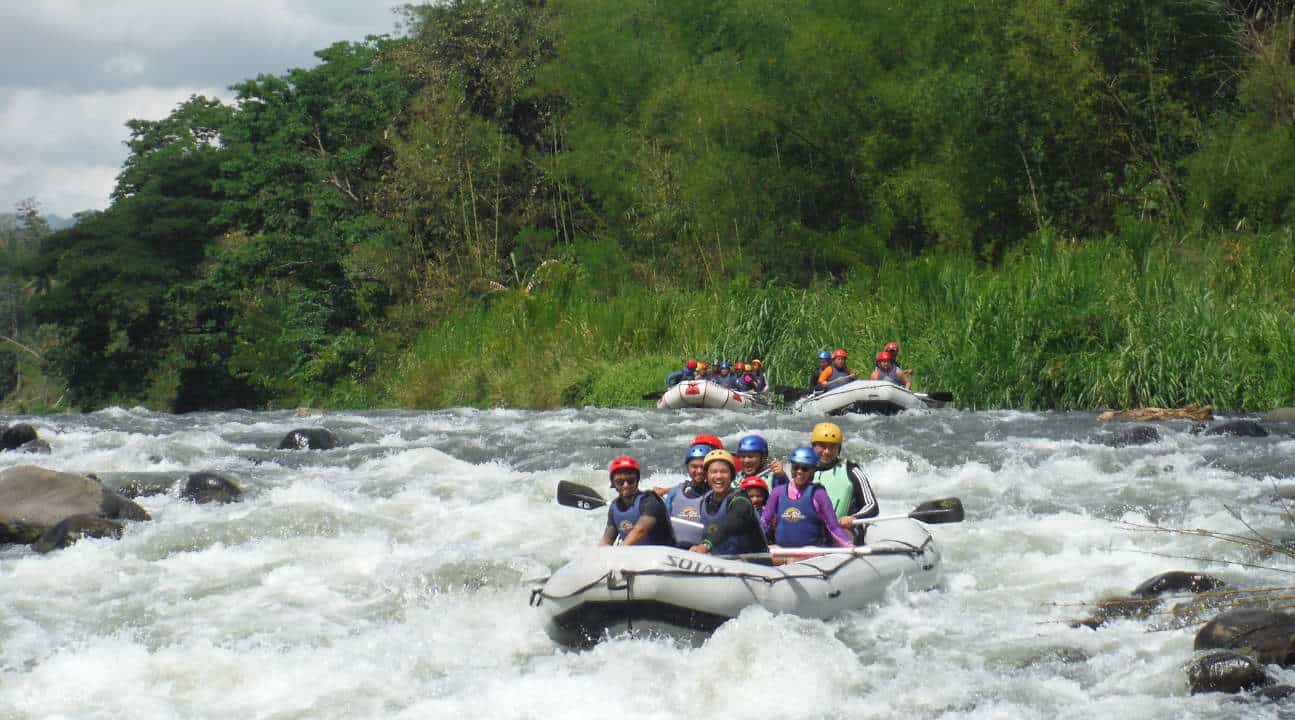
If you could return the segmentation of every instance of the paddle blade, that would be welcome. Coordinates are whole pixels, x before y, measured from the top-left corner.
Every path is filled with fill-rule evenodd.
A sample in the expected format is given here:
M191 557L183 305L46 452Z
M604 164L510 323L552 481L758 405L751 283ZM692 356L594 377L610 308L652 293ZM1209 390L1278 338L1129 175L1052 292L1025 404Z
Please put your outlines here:
M927 524L944 524L961 522L964 518L964 509L960 500L955 497L928 501L921 504L908 515L911 518Z
M953 393L948 391L935 391L933 392L925 393L926 396L933 400L941 402L951 402L953 399Z
M778 386L773 389L773 392L781 397L786 402L792 402L813 393L813 391L807 388L799 388L787 386Z
M557 500L560 505L588 510L594 509L605 506L606 502L601 495L591 488L576 483L563 480L559 482L557 489Z
M640 397L644 400L659 400L663 396L665 391L655 391L657 392L645 393Z

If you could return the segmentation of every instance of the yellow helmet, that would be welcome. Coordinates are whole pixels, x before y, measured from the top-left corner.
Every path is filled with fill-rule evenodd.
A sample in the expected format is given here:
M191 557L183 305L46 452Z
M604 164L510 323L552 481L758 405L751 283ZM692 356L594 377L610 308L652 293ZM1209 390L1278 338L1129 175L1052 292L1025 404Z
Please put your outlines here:
M724 461L729 465L732 472L736 473L736 463L732 454L725 450L721 449L715 449L708 453L703 460L703 468L707 468L712 462L719 461Z
M703 361L698 363L697 370L704 370L709 369L709 364Z
M816 425L813 429L811 439L811 443L842 444L843 440L843 434L840 427L832 423L824 422Z

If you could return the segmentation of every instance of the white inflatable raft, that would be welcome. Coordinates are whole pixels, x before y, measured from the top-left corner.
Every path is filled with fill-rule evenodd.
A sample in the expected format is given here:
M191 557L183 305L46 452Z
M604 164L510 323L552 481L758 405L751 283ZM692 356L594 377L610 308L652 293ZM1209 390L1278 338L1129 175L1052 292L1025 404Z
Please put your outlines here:
M880 380L856 380L832 389L805 397L793 405L793 412L813 414L838 415L851 412L859 413L894 414L899 411L942 407L945 403L920 393L915 393L891 382Z
M696 408L744 410L764 404L756 393L739 392L705 380L695 380L682 382L668 389L658 401L657 408L664 409Z
M750 605L760 605L771 611L825 619L878 602L892 585L903 582L912 591L934 588L940 573L940 555L926 526L911 519L892 519L869 525L864 538L866 545L854 549L822 548L827 554L775 567L659 546L609 547L593 549L568 563L532 590L531 603L542 613L546 632L559 644L586 647L608 636L624 633L659 633L697 641Z

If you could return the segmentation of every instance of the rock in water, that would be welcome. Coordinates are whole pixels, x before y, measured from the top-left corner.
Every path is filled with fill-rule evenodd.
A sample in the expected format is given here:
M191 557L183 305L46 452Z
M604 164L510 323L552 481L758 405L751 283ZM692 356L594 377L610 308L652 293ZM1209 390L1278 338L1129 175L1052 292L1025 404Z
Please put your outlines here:
M1240 608L1223 612L1205 625L1197 633L1194 646L1195 650L1212 649L1238 650L1248 653L1261 663L1291 664L1295 659L1295 615L1258 608Z
M44 439L37 438L20 445L14 452L33 454L50 454L52 450L49 444Z
M1263 426L1253 420L1232 420L1215 425L1205 430L1205 435L1225 435L1249 437L1267 437L1269 434Z
M1194 593L1211 591L1226 586L1225 582L1217 578L1200 573L1183 571L1170 571L1155 576L1141 583L1132 593L1133 597L1150 598L1165 594Z
M1192 693L1213 692L1237 693L1243 691L1272 685L1274 681L1269 677L1260 664L1250 657L1232 651L1217 651L1194 659L1187 667L1188 682Z
M199 504L212 503L224 503L237 502L241 500L242 491L234 481L217 473L208 471L203 471L190 474L181 494L183 498Z
M37 434L35 430L30 424L20 423L15 425L4 428L0 433L0 451L5 451L14 450L28 443L37 439Z
M1133 445L1143 445L1160 441L1160 435L1157 429L1151 426L1136 426L1116 431L1105 437L1100 441L1105 445L1118 448Z
M338 440L335 434L324 428L304 428L294 430L287 433L278 446L278 449L302 449L325 450L336 448L338 444Z
M64 519L78 515L117 519L146 520L150 517L140 506L108 489L100 482L80 475L55 471L29 465L10 468L0 472L0 543L32 543Z
M123 526L115 521L90 515L76 515L63 520L42 535L33 545L35 552L47 553L57 549L65 548L86 537L95 538L111 537L118 540L122 534Z

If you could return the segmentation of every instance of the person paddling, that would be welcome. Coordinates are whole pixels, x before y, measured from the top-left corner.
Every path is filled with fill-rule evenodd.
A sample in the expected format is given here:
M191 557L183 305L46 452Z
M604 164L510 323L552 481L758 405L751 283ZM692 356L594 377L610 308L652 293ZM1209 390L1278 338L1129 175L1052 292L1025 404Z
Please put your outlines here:
M610 545L618 539L622 545L659 545L672 546L676 545L671 523L664 504L655 493L639 491L640 466L633 457L621 456L614 459L609 466L610 485L618 492L618 497L608 505L608 520L603 534L599 541L600 546Z
M774 540L774 544L780 547L820 546L829 543L843 547L853 547L853 542L848 531L841 527L826 489L814 481L819 458L812 447L799 447L792 451L789 459L791 482L773 489L761 515L761 524Z
M710 490L703 499L701 510L704 528L702 541L690 548L692 552L725 555L768 552L768 548L763 529L747 496L734 491L732 482L737 470L732 455L723 450L716 450L709 453L704 460L707 480Z
M905 387L911 389L911 377L913 372L912 368L904 368L899 359L899 353L900 347L898 343L894 341L890 341L885 345L883 350L891 354L896 372L900 379L904 381Z
M856 518L870 518L878 515L879 507L865 473L857 463L841 460L843 433L837 424L824 422L814 426L811 437L811 445L818 459L816 471L818 482L826 489L840 523L844 527L852 527Z
M837 348L831 355L831 365L823 369L818 378L818 389L828 390L859 378L860 373L849 369L846 364L848 356L847 350Z
M748 373L753 392L762 393L767 389L767 380L763 370L763 365L761 359L753 359L748 365Z
M666 383L667 388L673 387L681 382L695 380L698 363L695 359L689 359L683 369L674 372L667 376Z
M832 353L825 349L820 351L817 357L818 363L818 368L811 373L809 387L812 390L819 390L820 378L822 374L830 365L832 361Z

